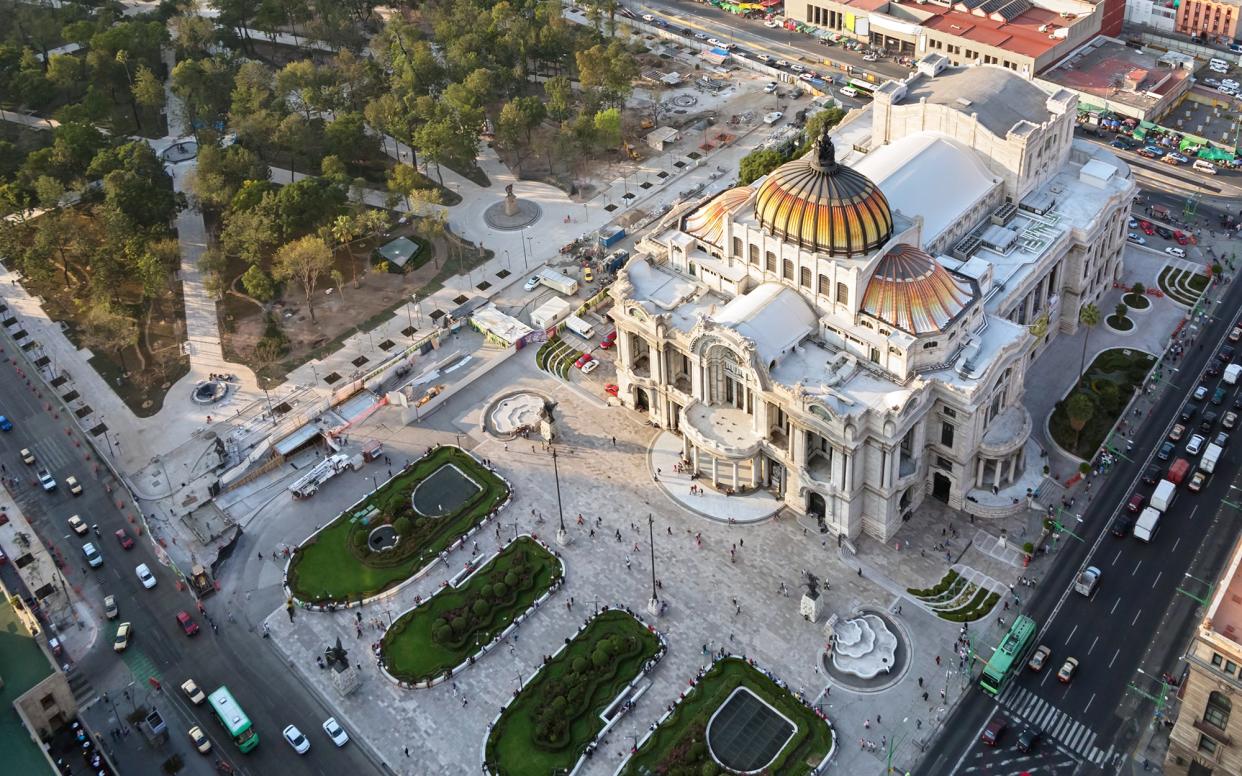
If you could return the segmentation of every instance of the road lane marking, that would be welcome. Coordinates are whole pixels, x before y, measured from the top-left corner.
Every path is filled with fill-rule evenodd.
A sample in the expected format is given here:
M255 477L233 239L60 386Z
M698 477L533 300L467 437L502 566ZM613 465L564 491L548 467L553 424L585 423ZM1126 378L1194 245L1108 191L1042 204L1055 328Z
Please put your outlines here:
M1131 623L1132 628L1133 627L1137 621L1137 620L1141 613L1141 609L1139 609L1136 613Z
M1112 668L1115 661L1119 655L1120 649L1119 651L1119 647L1115 652L1113 656L1108 665L1108 668Z
M1194 515L1197 510L1198 506L1198 504L1196 504L1189 515L1189 519L1193 519Z
M1180 535L1176 540L1172 548L1172 551L1175 552L1180 542Z
M1051 671L1050 669L1044 672L1044 676L1040 683L1040 686L1043 687L1046 682L1051 675Z
M1110 615L1114 613L1121 600L1120 595L1115 601L1110 611Z
M1099 638L1098 634L1093 641L1091 646L1088 650L1087 654L1089 655L1093 652L1094 647L1098 642Z
M1136 575L1142 563L1142 560L1139 560L1134 569L1134 571L1132 571L1132 576Z
M1120 558L1122 554L1122 550L1120 549L1119 549L1113 561L1110 565L1116 565L1117 562Z
M1158 573L1152 584L1152 585L1153 590L1156 586L1162 574L1162 572L1158 572Z
M1072 633L1068 636L1066 640L1067 644L1070 640L1071 641L1079 626L1076 624L1071 632Z
M1084 715L1088 711L1090 707L1096 696L1094 692L1088 702L1084 708Z

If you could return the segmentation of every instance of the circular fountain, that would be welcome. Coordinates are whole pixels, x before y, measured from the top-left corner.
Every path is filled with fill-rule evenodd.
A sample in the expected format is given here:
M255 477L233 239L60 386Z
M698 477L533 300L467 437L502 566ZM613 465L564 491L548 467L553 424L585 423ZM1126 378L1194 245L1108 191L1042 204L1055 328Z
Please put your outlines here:
M229 385L225 382L217 380L208 380L200 383L193 389L192 398L196 404L205 405L213 404L223 399L227 392Z
M895 684L907 667L908 655L906 640L895 623L885 613L861 609L857 615L849 619L839 619L831 623L832 648L824 653L823 660L826 671L839 682L859 691L877 691Z
M533 392L526 391L513 393L502 397L492 404L486 416L487 430L500 437L511 438L524 431L538 429L541 421L546 417L547 398Z

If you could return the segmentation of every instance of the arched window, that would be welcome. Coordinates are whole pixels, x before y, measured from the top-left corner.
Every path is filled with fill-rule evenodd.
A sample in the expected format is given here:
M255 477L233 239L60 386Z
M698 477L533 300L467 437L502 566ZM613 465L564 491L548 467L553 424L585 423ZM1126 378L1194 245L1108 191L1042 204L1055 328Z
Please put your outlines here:
M792 260L785 259L783 262L783 271L782 275L784 279L792 281L794 278L794 266Z
M812 271L807 267L800 267L800 285L810 290L812 283Z
M766 271L775 273L777 270L775 254L771 251L765 251L765 269Z
M838 282L836 286L836 303L849 305L849 295L848 286L844 283Z
M1210 694L1204 714L1203 721L1222 731L1226 729L1231 711L1231 701L1222 693L1215 691Z

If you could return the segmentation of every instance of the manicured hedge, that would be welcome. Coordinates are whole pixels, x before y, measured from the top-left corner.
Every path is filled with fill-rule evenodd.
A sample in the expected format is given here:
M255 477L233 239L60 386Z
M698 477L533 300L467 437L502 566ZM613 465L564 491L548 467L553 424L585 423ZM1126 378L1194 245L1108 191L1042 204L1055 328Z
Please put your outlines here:
M908 592L915 597L926 598L933 598L947 591L959 577L957 571L949 570L946 574L934 587L927 589L922 589L908 588Z
M600 714L661 650L661 642L644 624L625 612L610 610L599 615L535 676L503 712L490 732L486 745L486 766L494 774L505 776L538 776L569 771L604 726Z
M381 657L388 672L401 681L413 683L434 678L459 665L491 641L563 577L562 562L536 541L528 537L519 537L458 588L445 588L414 609L402 615L386 632L381 642Z

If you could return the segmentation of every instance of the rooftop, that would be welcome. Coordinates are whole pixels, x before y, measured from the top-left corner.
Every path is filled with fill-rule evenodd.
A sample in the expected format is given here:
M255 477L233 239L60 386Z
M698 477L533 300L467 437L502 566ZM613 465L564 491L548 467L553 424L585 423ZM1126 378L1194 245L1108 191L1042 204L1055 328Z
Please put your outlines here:
M9 601L0 601L0 664L3 668L3 682L0 686L0 708L5 710L0 716L0 747L4 752L7 772L27 774L50 773L47 762L12 708L16 699L52 674L53 669L44 653L19 619Z
M1153 109L1165 98L1176 90L1189 88L1192 70L1162 65L1158 54L1130 48L1121 41L1111 38L1100 36L1068 57L1054 68L1043 73L1040 78L1047 83L1076 91L1084 96L1084 102L1089 103L1092 97L1132 106L1144 111Z
M1242 567L1242 541L1235 545L1228 565L1217 582L1216 592L1203 623L1203 628L1242 646Z
M935 77L918 77L908 82L905 96L893 102L897 104L914 104L925 99L929 103L949 106L966 114L975 114L982 125L996 136L1005 137L1016 123L1027 121L1037 124L1053 119L1053 115L1048 106L1049 94L1034 84L1009 70L995 65L948 69Z

